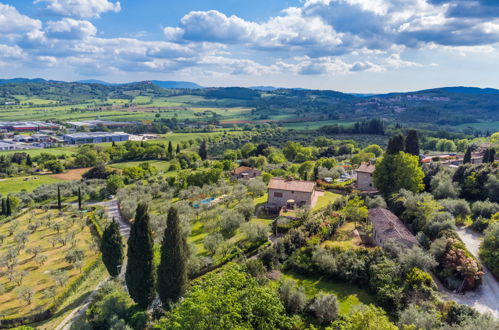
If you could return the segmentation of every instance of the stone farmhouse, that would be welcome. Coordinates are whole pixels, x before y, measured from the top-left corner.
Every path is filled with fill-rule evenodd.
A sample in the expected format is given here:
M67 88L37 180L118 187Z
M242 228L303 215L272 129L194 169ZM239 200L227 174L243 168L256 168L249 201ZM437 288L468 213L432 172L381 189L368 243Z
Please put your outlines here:
M372 225L372 236L373 240L376 245L383 246L388 241L392 240L400 243L409 248L415 246L419 246L419 242L398 217L389 210L382 208L369 209L368 218Z
M233 179L247 179L254 178L261 175L261 171L258 170L254 168L245 166L240 166L233 171L232 176Z
M375 170L375 165L371 163L364 163L356 170L357 178L357 189L361 191L373 191L377 190L375 186L374 185L373 178L373 174Z
M316 189L316 183L311 181L306 181L278 178L273 178L269 181L268 188L268 201L267 205L270 207L279 208L285 207L291 209L297 206L303 206L314 207L320 194Z

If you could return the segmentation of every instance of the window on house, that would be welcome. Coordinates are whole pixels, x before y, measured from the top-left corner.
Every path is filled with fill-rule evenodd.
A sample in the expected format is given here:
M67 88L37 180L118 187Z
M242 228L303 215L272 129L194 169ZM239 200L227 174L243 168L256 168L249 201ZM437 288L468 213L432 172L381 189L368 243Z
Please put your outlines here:
M283 194L280 192L274 192L274 197L281 198L283 197Z

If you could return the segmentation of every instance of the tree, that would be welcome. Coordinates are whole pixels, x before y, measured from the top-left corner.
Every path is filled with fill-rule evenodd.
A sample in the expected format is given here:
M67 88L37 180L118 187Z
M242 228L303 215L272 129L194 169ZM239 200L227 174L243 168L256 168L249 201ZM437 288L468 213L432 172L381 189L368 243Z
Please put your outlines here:
M483 261L495 276L499 278L499 222L491 224L485 232L484 238L482 243L480 247L480 256ZM499 221L499 214L497 217Z
M310 306L310 310L314 313L315 317L318 319L320 323L324 324L329 323L336 319L339 312L339 308L336 296L332 294L328 295L323 295L325 294L320 293L314 300Z
M375 186L385 197L389 197L392 193L398 192L401 188L414 192L420 192L424 187L423 183L424 173L419 166L419 160L417 156L410 155L403 152L401 152L395 155L386 153L381 161L377 162L373 177Z
M391 155L395 155L399 153L400 152L404 151L404 137L400 134L398 134L390 138L387 149L386 153Z
M62 209L62 204L61 197L60 186L57 186L57 200L58 210L61 211Z
M173 207L169 209L167 219L167 228L165 229L161 248L161 260L157 272L158 281L157 284L157 291L164 307L166 308L171 304L176 302L185 292L187 285L187 271L188 249L186 239L182 232L177 209Z
M181 151L180 144L177 144L176 147L176 152L178 155Z
M26 165L31 167L33 164L31 158L29 154L27 154L26 161Z
M81 187L78 187L78 209L81 210L82 208L82 202Z
M123 179L121 175L115 175L113 174L108 177L106 181L106 189L107 189L109 193L114 194L118 191L119 188L123 188L125 186L124 183Z
M471 147L468 147L466 150L463 160L463 164L471 163L471 156L472 152Z
M172 143L173 142L169 141L168 146L168 151L169 155L172 155L173 153L173 148Z
M8 216L11 216L12 214L11 199L9 195L6 199L6 210L5 214Z
M138 205L136 212L135 220L131 226L130 235L128 242L128 260L125 277L125 281L131 298L142 308L147 308L154 298L154 283L155 281L153 271L154 267L153 262L153 240L149 225L148 205L143 202Z
M7 212L6 199L4 198L2 198L2 213L0 214L5 215L7 216Z
M106 228L103 233L100 248L102 255L102 259L107 269L110 276L115 277L119 275L123 261L123 249L122 238L119 231L119 227L117 223L113 220Z
M207 158L207 147L206 142L207 141L203 140L200 145L198 153L199 155L202 160L206 160Z
M24 286L20 287L16 290L19 298L25 301L27 305L30 305L34 294L34 290L32 288Z
M409 130L405 141L405 152L416 156L419 156L420 152L419 139L418 134L416 130Z

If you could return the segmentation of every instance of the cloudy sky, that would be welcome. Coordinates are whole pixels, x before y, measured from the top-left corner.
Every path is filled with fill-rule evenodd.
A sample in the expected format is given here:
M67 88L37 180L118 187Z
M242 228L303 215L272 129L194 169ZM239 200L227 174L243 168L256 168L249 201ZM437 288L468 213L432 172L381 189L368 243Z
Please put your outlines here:
M65 80L92 79L120 82L154 79L192 81L205 86L245 86L266 85L340 90L348 92L369 92L402 91L457 85L499 88L499 0L233 0L0 0L0 78L23 77Z

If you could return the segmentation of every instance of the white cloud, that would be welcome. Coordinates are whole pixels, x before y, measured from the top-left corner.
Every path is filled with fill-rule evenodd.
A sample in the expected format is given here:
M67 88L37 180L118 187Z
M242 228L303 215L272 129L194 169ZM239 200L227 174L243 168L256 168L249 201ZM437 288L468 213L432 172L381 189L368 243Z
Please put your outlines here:
M42 24L40 20L32 19L30 17L20 14L14 6L7 5L0 3L0 34L16 34L30 31L41 28Z
M5 60L8 59L13 59L17 60L22 59L26 57L26 55L22 49L20 47L16 46L12 46L1 44L0 45L0 58Z
M70 18L63 18L62 20L55 22L51 21L47 23L46 34L47 38L64 39L77 40L86 38L92 36L96 34L97 30L93 24L87 21L83 20L77 20Z
M35 3L47 3L46 8L49 11L56 14L66 16L70 16L82 18L98 18L102 13L109 12L118 12L122 9L119 1L114 3L107 0L35 0Z

